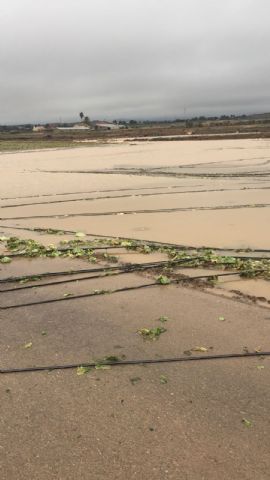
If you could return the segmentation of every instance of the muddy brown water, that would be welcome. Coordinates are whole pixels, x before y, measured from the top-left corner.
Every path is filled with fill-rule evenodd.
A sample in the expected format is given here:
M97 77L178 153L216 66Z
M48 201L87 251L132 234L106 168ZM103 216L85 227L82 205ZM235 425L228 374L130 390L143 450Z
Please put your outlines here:
M9 227L28 228L50 228L73 231L81 231L93 235L115 236L172 243L197 247L269 249L270 232L270 140L225 140L174 142L141 142L135 145L127 143L108 144L68 150L44 151L0 155L1 191L1 217L2 233L6 234ZM14 235L21 235L26 238L40 235L17 229L9 231ZM60 242L61 237L42 235L42 241L48 244Z

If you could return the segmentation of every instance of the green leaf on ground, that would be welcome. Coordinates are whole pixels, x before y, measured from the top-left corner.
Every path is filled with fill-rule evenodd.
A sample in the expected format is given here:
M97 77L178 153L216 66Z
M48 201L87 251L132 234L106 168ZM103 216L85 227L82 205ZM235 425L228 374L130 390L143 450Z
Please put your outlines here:
M218 320L221 321L225 321L225 317L223 316L219 316Z
M131 247L132 246L132 242L130 241L123 241L119 244L123 247Z
M242 421L243 424L248 428L252 426L252 422L245 418L243 418Z
M77 367L77 375L79 376L89 373L91 369L91 367L84 366L81 366Z
M171 281L168 277L164 275L161 275L156 278L157 282L161 284L162 285L166 285L171 283Z
M1 258L0 259L0 263L4 264L11 263L11 261L12 261L10 257L5 256Z
M81 232L77 232L75 235L75 236L80 238L81 237L85 237L86 236L85 233Z
M120 361L119 357L115 356L111 355L113 356L108 356L104 357L104 361L107 362L118 362Z
M166 332L167 330L163 327L157 327L155 328L150 329L144 328L140 329L136 332L140 335L145 339L155 340L159 338L161 334Z
M167 377L165 375L161 375L160 378L160 383L163 384L167 384L168 382Z
M25 343L24 346L25 349L29 349L32 348L32 344L33 346L32 342L27 342L29 343Z

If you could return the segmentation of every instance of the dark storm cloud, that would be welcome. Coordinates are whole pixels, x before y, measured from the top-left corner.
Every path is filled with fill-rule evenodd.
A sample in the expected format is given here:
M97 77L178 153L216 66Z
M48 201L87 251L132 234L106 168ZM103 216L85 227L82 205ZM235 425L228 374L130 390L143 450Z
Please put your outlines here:
M140 0L105 0L98 2L87 0L2 0L0 7L0 123L73 120L81 109L92 118L158 118L181 117L185 108L188 115L270 111L270 94L269 90L270 62L268 51L270 36L269 22L270 14L270 0Z

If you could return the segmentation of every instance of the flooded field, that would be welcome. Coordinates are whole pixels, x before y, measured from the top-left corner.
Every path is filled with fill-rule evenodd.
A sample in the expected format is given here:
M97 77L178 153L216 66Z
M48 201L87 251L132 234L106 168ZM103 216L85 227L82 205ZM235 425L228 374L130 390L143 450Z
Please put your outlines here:
M176 142L121 142L97 145L86 148L4 154L0 155L1 193L1 226L3 233L13 227L15 232L28 236L28 229L56 229L73 232L81 231L88 235L125 238L174 244L187 247L238 250L261 250L263 256L268 256L270 232L270 140L224 140Z
M266 140L221 140L196 142L168 142L104 145L72 150L60 150L0 155L1 191L1 225L48 227L75 230L79 229L90 234L114 235L197 246L248 248L268 248L270 217L270 165L269 152L270 142Z
M144 142L126 141L81 148L4 154L0 155L1 198L0 204L0 317L2 332L0 341L3 439L10 456L1 478L19 478L14 472L25 471L21 478L51 478L88 478L89 464L94 465L94 478L103 479L110 468L112 478L189 479L246 478L267 478L269 431L268 427L270 307L270 140L233 140ZM40 430L44 447L41 451L36 445ZM16 439L17 434L26 447L22 450ZM51 477L51 465L57 465L57 473ZM34 450L33 460L25 465L26 459ZM119 466L125 464L124 473L118 476ZM81 462L82 451L87 457L87 462ZM17 414L11 416L11 401ZM139 451L140 463L133 455ZM210 466L205 459L214 458Z

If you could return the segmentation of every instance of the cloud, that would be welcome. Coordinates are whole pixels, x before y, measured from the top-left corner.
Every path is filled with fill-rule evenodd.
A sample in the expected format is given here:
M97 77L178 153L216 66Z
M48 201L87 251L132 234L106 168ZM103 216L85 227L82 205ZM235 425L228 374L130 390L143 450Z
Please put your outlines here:
M97 2L86 0L55 0L51 3L34 0L2 0L0 10L0 63L1 67L0 86L0 123L34 122L76 119L81 109L92 118L173 118L182 116L185 108L188 115L250 112L270 110L270 97L268 83L270 68L268 49L270 38L269 20L270 14L270 0L228 0L224 3L213 0L136 0L120 0Z

